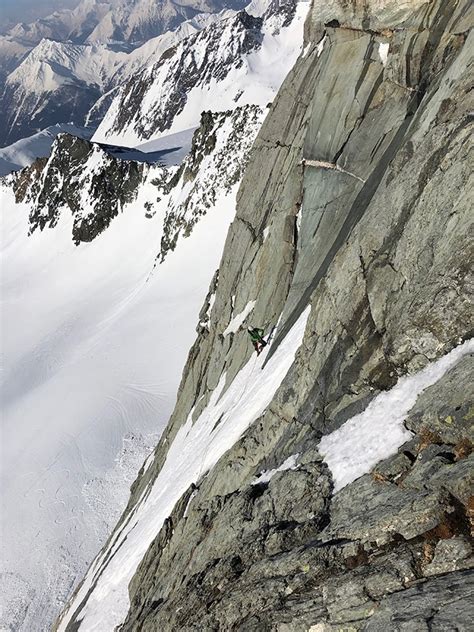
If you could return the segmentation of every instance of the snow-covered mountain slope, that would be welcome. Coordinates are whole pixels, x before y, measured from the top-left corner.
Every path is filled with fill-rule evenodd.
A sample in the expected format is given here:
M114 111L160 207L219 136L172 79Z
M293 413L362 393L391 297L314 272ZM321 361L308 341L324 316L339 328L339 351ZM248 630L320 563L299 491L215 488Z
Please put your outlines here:
M203 325L189 355L174 412L152 458L148 458L132 488L131 500L103 550L99 553L58 625L57 631L173 632L177 630L326 631L468 630L472 623L472 383L474 350L470 306L472 206L470 159L472 125L467 97L472 78L472 7L468 0L348 3L343 0L315 0L307 27L305 49L278 94L255 142L238 195L237 213L228 233L221 263L201 312ZM247 324L262 326L272 340L257 358L244 328Z
M50 158L36 161L31 167L4 179L1 186L2 236L2 434L2 560L1 589L4 606L0 627L25 632L46 631L125 504L129 485L148 450L155 443L174 405L179 378L198 322L199 309L218 263L227 229L234 216L236 189L264 112L251 106L227 113L208 114L196 134L190 155L180 167L165 168L117 160L92 143L64 134L57 137ZM213 142L200 143L204 132Z
M76 8L57 11L48 16L30 23L19 23L10 29L5 36L12 40L22 41L33 47L43 39L51 39L57 41L71 40L81 44L85 40L92 30L107 14L110 10L110 3L99 0L82 0Z
M87 37L87 42L124 41L134 43L143 42L159 34L176 28L181 22L188 20L201 13L218 12L225 8L239 9L246 5L246 0L162 0L158 3L154 0L136 0L132 3L128 0L113 0L108 12Z
M12 38L0 36L0 80L2 85L8 75L21 61L24 56L31 50L31 46L23 43Z
M263 106L272 101L280 84L294 63L301 49L304 22L310 3L289 1L284 3L271 2L262 18L252 16L244 11L230 18L214 23L194 35L187 38L171 49L155 64L138 73L117 92L93 139L132 147L166 133L172 133L196 126L201 112L211 101L215 110L227 110L243 104L254 103Z
M5 117L0 136L0 144L11 143L43 127L69 121L81 125L89 110L105 93L149 64L156 62L165 50L214 21L234 13L230 7L241 8L245 3L239 0L184 3L120 0L108 3L85 0L76 10L56 13L53 22L59 20L63 27L56 29L47 27L48 19L28 26L20 25L5 36L0 37L0 104ZM84 34L95 22L94 16L101 18L87 38ZM23 32L26 28L29 39Z
M105 94L98 99L86 116L85 125L98 127L123 83L129 80L134 75L139 73L159 61L164 52L172 48L180 41L204 28L212 23L233 16L236 12L230 8L217 13L206 13L198 14L193 18L182 23L174 31L169 31L148 41L141 46L126 54L117 53L116 67L110 69L107 90Z
M167 31L160 35L151 39L125 56L112 76L111 75L110 84L119 85L130 78L135 73L137 73L159 61L163 53L169 49L174 47L178 42L194 34L213 23L234 15L236 11L232 9L225 9L221 11L213 13L199 13L187 20L181 23L177 28Z
M74 10L57 11L50 16L29 24L18 24L0 37L0 79L4 79L28 53L44 40L79 45L103 46L113 51L128 53L154 39L160 35L178 30L182 23L187 35L199 29L199 22L211 13L218 13L225 9L238 10L244 7L247 2L242 0L201 0L175 3L170 0L161 1L147 0L134 1L130 0L82 0ZM153 54L153 42L149 45L149 55Z
M1 139L3 144L10 144L36 131L58 123L82 121L91 107L103 92L108 77L118 64L120 55L108 50L105 46L85 46L61 43L43 39L18 67L8 75L0 101L4 116Z
M200 13L217 12L224 8L242 8L247 3L236 0L182 0L178 2L169 0L94 0L82 0L75 9L56 11L51 15L29 24L20 23L8 31L5 38L20 41L33 47L45 38L57 41L71 41L75 43L93 43L112 44L120 42L135 46L176 27L182 22Z
M81 82L103 88L125 54L115 53L103 45L92 46L74 45L70 43L62 43L47 39L43 39L26 58L23 63L10 74L6 83L7 88L15 85L26 93L40 94L55 91L63 85ZM26 95L19 94L21 100Z
M58 124L49 127L29 137L20 140L7 147L0 149L0 176L6 175L13 170L17 170L30 165L39 157L47 157L50 153L52 144L59 133L67 133L72 134L81 138L89 139L92 137L93 131L87 128L81 128L71 124Z

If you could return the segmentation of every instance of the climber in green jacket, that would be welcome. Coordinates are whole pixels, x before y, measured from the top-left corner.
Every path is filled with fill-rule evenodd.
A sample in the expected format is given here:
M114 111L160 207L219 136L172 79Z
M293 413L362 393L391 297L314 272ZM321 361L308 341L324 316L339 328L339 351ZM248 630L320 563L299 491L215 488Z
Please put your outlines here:
M248 327L247 330L249 334L252 343L258 355L260 354L263 349L268 343L263 339L264 331L263 329L251 327Z

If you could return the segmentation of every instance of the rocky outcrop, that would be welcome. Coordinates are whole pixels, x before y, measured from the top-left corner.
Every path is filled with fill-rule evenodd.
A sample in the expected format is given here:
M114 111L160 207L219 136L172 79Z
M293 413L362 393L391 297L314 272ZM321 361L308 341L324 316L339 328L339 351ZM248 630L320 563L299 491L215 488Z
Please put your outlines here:
M54 142L49 158L39 158L29 167L9 176L17 202L28 202L30 206L29 233L55 227L66 209L72 214L72 239L76 245L91 241L106 229L117 215L146 187L151 190L150 198L144 202L144 214L151 219L161 205L165 210L157 262L162 262L170 251L174 250L180 237L187 237L202 217L215 206L220 196L227 196L240 180L249 158L250 149L266 113L259 106L249 105L225 112L203 112L200 125L193 135L191 150L179 167L165 167L159 164L149 164L116 157L112 148L87 141L69 134L61 133Z
M27 201L31 202L30 221L30 232L47 227L51 228L56 225L64 207L68 207L73 215L72 237L76 244L91 241L106 228L126 203L133 199L146 171L145 165L133 162L118 160L109 155L97 145L68 134L59 134L53 146L49 159L40 159L14 176L14 186L17 202Z
M471 6L465 0L393 2L315 2L308 22L306 50L285 82L256 140L239 193L237 216L230 229L219 272L201 315L205 322L186 364L175 411L150 465L133 485L129 506L96 564L88 593L72 603L66 630L80 630L92 600L99 604L107 587L100 583L113 551L128 544L122 537L166 463L167 453L189 416L196 423L224 374L226 390L252 354L246 337L237 332L223 335L232 318L255 300L251 320L267 328L280 323L265 362L276 355L298 318L310 307L304 339L289 370L269 405L211 470L191 484L157 533L129 584L130 608L120 630L145 632L163 630L327 631L332 630L467 630L472 619L471 531L472 527L472 400L472 355L467 355L419 397L404 423L413 437L364 475L336 491L334 475L318 449L320 439L337 429L405 375L415 373L471 336L468 296L470 243L469 142L469 86L472 63Z
M249 153L257 131L260 127L264 117L263 109L250 105L230 111L214 113L210 111L202 113L200 126L193 136L191 150L177 171L165 186L166 192L181 179L188 191L184 199L178 199L168 206L161 239L160 258L162 262L169 251L174 249L181 234L187 236L202 216L215 205L218 197L223 192L227 194L241 178L249 158Z

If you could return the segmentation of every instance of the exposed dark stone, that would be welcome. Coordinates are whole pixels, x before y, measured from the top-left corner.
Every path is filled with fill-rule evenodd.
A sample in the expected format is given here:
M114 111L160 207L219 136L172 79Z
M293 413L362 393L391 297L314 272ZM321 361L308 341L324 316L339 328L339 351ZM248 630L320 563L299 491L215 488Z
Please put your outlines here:
M31 204L30 219L30 234L39 229L51 228L56 225L62 209L67 205L74 218L72 236L76 244L91 241L106 228L126 203L132 201L143 176L144 165L128 161L124 161L113 158L93 143L67 134L60 134L53 145L50 158L37 160L33 165L18 173L14 185L15 194L18 201L28 200ZM86 211L81 201L84 194L87 198L91 209ZM91 170L87 168L88 162L92 157L98 164Z

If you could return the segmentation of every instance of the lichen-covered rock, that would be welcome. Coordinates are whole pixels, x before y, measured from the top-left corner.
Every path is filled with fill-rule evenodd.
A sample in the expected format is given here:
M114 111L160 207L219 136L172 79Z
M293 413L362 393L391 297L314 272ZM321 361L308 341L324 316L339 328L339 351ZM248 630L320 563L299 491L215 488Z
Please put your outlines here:
M472 399L465 396L471 392L474 381L474 368L471 357L467 357L459 362L457 366L437 384L437 388L429 390L426 394L422 394L406 422L407 427L411 430L426 436L426 440L438 444L448 444L454 447L456 459L468 456L471 451L474 440L474 411Z

